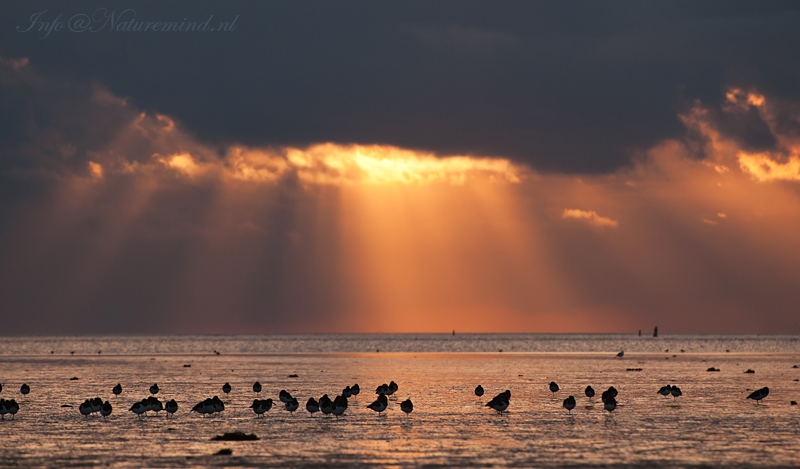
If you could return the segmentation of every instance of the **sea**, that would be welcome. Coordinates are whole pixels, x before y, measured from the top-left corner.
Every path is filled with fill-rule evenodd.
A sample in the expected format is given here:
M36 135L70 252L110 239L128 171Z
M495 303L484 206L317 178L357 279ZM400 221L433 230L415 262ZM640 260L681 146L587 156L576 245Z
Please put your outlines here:
M0 398L17 400L19 412L0 421L0 467L137 467L160 468L207 467L467 467L701 468L800 467L800 406L791 403L800 399L800 336L768 335L506 334L371 334L0 337ZM348 408L341 417L311 415L304 409L307 398L334 397L357 382L362 392L348 399ZM128 409L148 395L152 384L158 383L160 401L175 399L180 407L173 417L149 412L142 419ZM393 381L399 386L384 413L369 410L379 386ZM97 396L113 405L111 416L81 416L79 404ZM195 404L215 395L225 403L225 411L209 416L190 411ZM506 389L512 392L507 412L497 413L484 404ZM616 387L618 405L613 412L605 411L599 394L611 386ZM259 419L249 407L255 399L272 398L276 404ZM288 412L277 398L281 389L289 392L301 402L298 411ZM239 431L259 438L251 441L216 441L213 437ZM680 386L681 397L664 397L656 392L664 385ZM751 391L769 386L770 393L761 403L747 398ZM410 398L415 410L406 416L398 404ZM578 404L568 412L561 403L571 394ZM591 399L583 393L588 385L598 393ZM256 380L264 387L259 395L252 390ZM119 382L123 392L116 396L111 390ZM31 388L27 395L19 392L23 382ZM482 397L474 393L478 384L486 391ZM233 389L227 394L221 389L227 381ZM559 391L551 392L549 382L558 383Z

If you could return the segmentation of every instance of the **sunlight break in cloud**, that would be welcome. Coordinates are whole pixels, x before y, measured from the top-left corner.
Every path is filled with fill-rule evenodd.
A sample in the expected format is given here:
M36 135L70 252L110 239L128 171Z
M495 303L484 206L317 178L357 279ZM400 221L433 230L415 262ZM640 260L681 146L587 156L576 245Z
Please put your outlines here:
M734 92L720 109L705 109L700 102L682 118L687 128L686 138L669 139L647 149L628 166L607 174L546 174L506 159L459 155L444 156L386 145L320 143L302 147L258 147L202 142L175 117L137 109L132 99L118 98L101 88L53 85L22 62L0 63L1 85L19 93L30 92L26 80L53 91L63 102L30 99L55 116L48 126L31 128L26 145L8 148L7 166L15 169L0 176L17 184L36 179L23 202L8 200L8 218L0 226L0 302L53 332L85 332L74 324L97 324L89 333L144 332L156 321L168 332L430 332L455 329L476 332L619 332L658 326L677 332L756 332L799 331L796 316L800 227L800 188L792 166L800 148L792 126L798 115L796 103L779 103L754 91ZM747 150L720 120L721 112L763 121L777 142L771 149ZM597 229L573 229L578 222ZM31 332L23 324L13 331Z
M525 176L525 170L506 159L494 158L477 158L466 156L438 157L432 154L383 145L342 145L327 143L303 148L288 148L277 150L270 150L237 146L230 147L224 160L195 157L188 150L166 156L156 153L152 154L152 162L174 170L189 177L217 174L226 179L254 182L274 182L290 173L295 175L303 184L326 185L349 185L354 184L377 185L395 184L406 185L446 184L463 185L471 181L506 184L518 184ZM121 171L129 173L131 166L130 162L121 166ZM173 132L174 124L169 120L169 126L161 132ZM142 116L137 121L137 126L141 125ZM145 172L147 165L138 168ZM157 120L164 120L162 115Z
M618 225L618 221L598 215L595 211L585 211L577 209L565 209L561 216L562 219L574 219L583 220L592 225L603 227L612 227L616 228Z
M788 158L786 162L782 163L776 160L776 155L768 152L758 153L753 153L739 152L737 155L739 164L742 170L749 173L760 182L777 180L796 181L800 181L800 156L795 150Z

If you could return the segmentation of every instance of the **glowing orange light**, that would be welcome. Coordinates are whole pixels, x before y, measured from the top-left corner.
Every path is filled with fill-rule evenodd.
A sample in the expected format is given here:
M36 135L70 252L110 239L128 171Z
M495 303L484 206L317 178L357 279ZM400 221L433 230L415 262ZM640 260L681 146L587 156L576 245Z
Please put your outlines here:
M759 181L786 180L795 181L800 180L800 155L794 154L784 163L780 163L774 160L769 153L754 153L738 152L737 157L742 170L749 173Z
M94 178L98 178L99 179L103 177L103 168L100 164L90 161L88 164L91 176Z
M565 219L570 218L584 220L593 225L604 227L618 227L618 221L598 215L595 211L586 211L575 209L565 209L561 217Z

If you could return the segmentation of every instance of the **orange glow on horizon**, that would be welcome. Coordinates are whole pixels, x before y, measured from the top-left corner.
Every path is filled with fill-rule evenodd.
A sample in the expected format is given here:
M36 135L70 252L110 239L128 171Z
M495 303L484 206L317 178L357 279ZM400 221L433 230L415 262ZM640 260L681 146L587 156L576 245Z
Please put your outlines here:
M644 328L641 317L694 324L711 331L716 325L703 313L727 314L744 324L753 310L786 289L782 283L798 280L793 268L800 263L800 252L793 248L800 233L800 201L794 181L800 180L800 148L790 135L777 134L778 151L749 154L719 130L711 113L698 106L680 118L691 131L702 136L704 160L696 157L698 149L681 140L667 140L650 148L630 166L604 175L543 174L509 159L435 154L390 146L324 143L302 148L211 147L197 141L167 116L138 113L104 152L93 152L78 177L66 178L54 209L62 230L72 233L85 225L99 233L96 250L104 256L86 260L76 271L101 278L129 239L158 240L180 251L180 272L169 278L176 292L169 305L188 315L211 322L221 310L232 324L254 324L257 332L526 332L609 332ZM311 305L325 310L306 324L288 320L279 330L246 308L271 302L285 294L280 313L291 319ZM754 92L730 91L728 112L757 112L775 130L773 102ZM56 232L41 236L43 249L30 257L43 263L59 243ZM116 210L104 217L91 217L92 211L109 205ZM280 276L261 276L266 267L280 266ZM99 203L107 192L116 195L108 205ZM757 302L741 294L752 290L760 294ZM175 317L172 326L181 328L180 317ZM755 279L751 271L770 274ZM109 105L128 106L109 98Z

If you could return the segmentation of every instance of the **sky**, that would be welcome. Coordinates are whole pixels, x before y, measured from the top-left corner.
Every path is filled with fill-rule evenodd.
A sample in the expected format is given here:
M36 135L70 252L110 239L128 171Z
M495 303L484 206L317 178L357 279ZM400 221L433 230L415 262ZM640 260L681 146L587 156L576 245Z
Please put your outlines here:
M0 5L0 314L2 335L383 332L648 332L657 325L662 333L800 333L800 6L795 2L373 1L297 2L131 2L121 7L101 2L13 2Z

